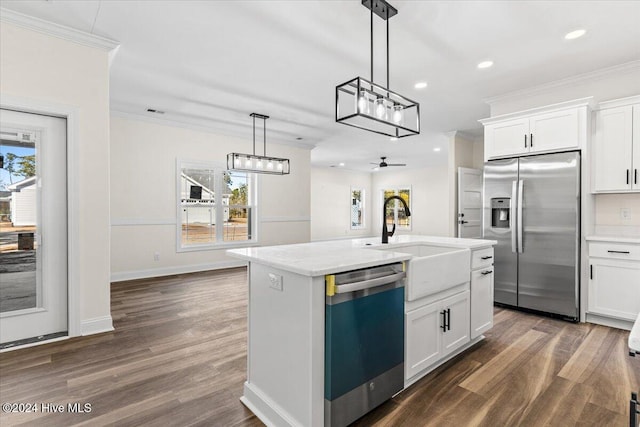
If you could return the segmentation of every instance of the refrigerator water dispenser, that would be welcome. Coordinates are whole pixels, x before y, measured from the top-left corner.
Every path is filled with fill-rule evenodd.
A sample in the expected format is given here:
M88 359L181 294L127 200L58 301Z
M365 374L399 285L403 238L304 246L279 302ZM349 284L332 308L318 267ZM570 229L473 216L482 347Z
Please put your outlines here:
M502 228L509 229L510 202L510 198L491 198L492 223L491 221L492 228Z

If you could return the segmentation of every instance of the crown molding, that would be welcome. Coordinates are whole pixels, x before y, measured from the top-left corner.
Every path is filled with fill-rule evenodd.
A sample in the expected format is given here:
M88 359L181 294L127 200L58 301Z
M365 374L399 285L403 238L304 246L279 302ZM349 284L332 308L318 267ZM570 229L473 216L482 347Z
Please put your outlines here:
M484 99L483 101L491 106L496 103L511 100L517 98L527 97L551 91L560 87L571 86L587 81L600 79L612 75L636 71L640 71L640 60L636 60L629 62L585 73L527 88Z
M9 23L48 35L77 43L86 46L101 49L105 51L112 51L120 46L119 42L103 37L51 22L45 20L4 8L0 8L0 21Z
M586 107L593 110L595 106L593 97L586 97L573 100L567 101L545 106L505 114L479 120L477 121L484 125L485 125L506 120L525 117L538 114L547 113L573 108Z
M612 108L632 105L635 104L640 104L640 95L633 96L617 99L606 101L600 102L597 108L597 110Z
M236 132L218 127L201 124L197 124L171 119L156 117L149 117L142 114L135 113L119 110L116 108L111 108L110 113L111 116L130 120L144 122L158 125L184 129L194 131L213 133L219 135L242 139L242 135ZM315 144L303 143L291 141L276 140L270 139L268 144L275 144L293 147L299 149L312 150L316 146Z

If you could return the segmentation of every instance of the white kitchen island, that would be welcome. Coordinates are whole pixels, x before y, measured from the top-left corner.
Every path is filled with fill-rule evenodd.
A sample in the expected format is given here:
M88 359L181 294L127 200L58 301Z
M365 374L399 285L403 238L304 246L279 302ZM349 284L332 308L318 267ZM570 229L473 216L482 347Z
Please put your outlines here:
M405 303L405 340L414 339L415 343L405 342L405 359L409 356L415 362L407 364L405 385L412 383L442 363L482 338L481 332L492 326L493 281L491 264L494 241L422 236L403 235L390 238L389 244L382 245L379 238L345 240L228 250L228 255L248 261L249 286L247 379L241 400L267 425L280 426L325 426L324 400L325 336L325 276L349 271L407 261L410 274L412 253L403 253L401 249L421 245L465 249L469 251L467 264L460 267L468 272L465 282L439 292ZM442 338L434 335L439 331L425 332L439 316L431 316L434 307L442 308L447 299L459 301L462 295L467 303L458 306L466 310L466 337L456 339L455 346L445 351L442 346ZM476 286L480 291L474 302L474 272L484 269ZM474 267L474 261L483 257L484 261ZM474 325L474 306L479 314Z

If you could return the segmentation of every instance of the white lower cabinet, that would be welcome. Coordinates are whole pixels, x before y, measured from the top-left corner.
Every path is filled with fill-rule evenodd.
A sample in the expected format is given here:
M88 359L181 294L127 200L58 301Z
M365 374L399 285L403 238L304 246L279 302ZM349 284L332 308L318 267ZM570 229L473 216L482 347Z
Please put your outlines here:
M640 310L640 262L634 262L603 259L591 259L591 265L592 273L589 292L589 312L631 321L635 320Z
M406 340L405 365L405 378L408 379L414 376L470 341L470 296L469 291L467 290L411 310L405 316Z
M471 271L471 340L480 336L485 332L493 327L494 280L493 267Z
M590 278L589 283L588 306L588 313L633 322L640 312L640 244L636 244L612 242L590 242L589 247Z

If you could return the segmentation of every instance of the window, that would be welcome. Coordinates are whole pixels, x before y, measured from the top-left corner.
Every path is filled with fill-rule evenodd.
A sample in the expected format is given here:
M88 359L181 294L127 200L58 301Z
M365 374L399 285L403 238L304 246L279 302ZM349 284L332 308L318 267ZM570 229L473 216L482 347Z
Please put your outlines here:
M385 216L385 220L390 230L395 222L397 229L411 229L411 217L406 217L402 203L397 199L389 202L386 209ZM383 198L382 203L388 198L392 196L400 196L407 204L410 210L412 210L411 203L411 191L410 186L402 186L400 187L384 189L382 193Z
M364 189L360 188L352 188L351 191L350 216L351 229L360 229L365 228L365 221L364 210L365 196Z
M215 245L251 242L255 241L255 197L254 193L255 179L252 174L226 171L223 167L193 162L184 162L178 161L178 215L180 219L177 229L179 250L187 250L208 249Z

